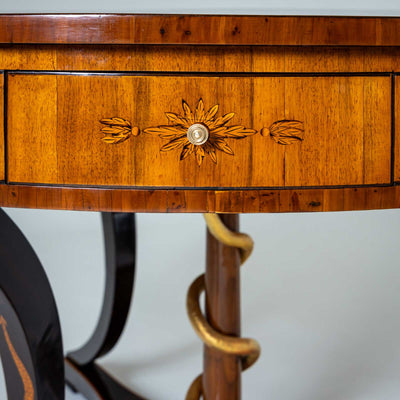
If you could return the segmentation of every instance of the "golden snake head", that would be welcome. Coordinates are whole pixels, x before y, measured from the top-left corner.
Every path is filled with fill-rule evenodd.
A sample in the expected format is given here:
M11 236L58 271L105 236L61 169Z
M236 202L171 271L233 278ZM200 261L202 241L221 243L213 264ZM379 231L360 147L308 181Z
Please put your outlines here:
M0 316L0 325L4 325L2 326L7 327L7 322L3 316L1 314Z

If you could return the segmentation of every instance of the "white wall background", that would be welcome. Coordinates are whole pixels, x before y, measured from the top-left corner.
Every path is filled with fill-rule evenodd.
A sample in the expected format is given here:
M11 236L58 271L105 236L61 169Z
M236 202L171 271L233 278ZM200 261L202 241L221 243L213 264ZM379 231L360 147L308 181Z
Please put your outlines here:
M148 0L144 1L134 0L40 0L1 0L0 7L0 13L26 13L35 12L40 13L49 12L54 13L69 12L90 12L97 13L101 12L122 13L199 13L214 14L218 13L227 14L259 14L263 15L274 14L323 14L330 15L334 14L341 15L400 15L400 6L398 0L382 0L378 2L371 0L302 0L250 0L246 1L240 0L224 0L220 1L212 0L173 0L169 1L157 0Z
M400 396L400 275L399 264L400 210L349 213L246 215L242 217L242 230L251 234L256 242L254 254L243 269L243 334L259 339L263 351L259 362L243 375L243 400L398 400ZM201 371L201 344L191 329L185 313L185 295L190 282L204 270L205 227L201 215L169 215L143 214L138 216L138 269L133 306L125 333L114 351L100 362L129 386L153 400L182 400L191 380ZM36 250L49 276L59 308L66 351L78 347L90 336L100 310L104 280L103 246L99 214L51 211L6 209L27 236ZM178 0L163 3L159 0L136 1L72 0L67 1L34 0L0 1L0 13L55 12L119 12L289 14L400 15L399 0L374 1L316 0L293 1L233 0L223 2ZM4 382L0 380L0 399L6 398ZM69 400L82 398L68 393Z

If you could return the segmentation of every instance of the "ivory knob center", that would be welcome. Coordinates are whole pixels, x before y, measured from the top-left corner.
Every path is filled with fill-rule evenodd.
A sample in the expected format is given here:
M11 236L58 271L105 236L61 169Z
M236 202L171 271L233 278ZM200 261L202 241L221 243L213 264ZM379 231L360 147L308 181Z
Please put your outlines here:
M207 127L205 125L201 124L194 124L189 127L187 134L188 139L192 144L197 145L201 145L203 144L208 140L209 136L209 131Z

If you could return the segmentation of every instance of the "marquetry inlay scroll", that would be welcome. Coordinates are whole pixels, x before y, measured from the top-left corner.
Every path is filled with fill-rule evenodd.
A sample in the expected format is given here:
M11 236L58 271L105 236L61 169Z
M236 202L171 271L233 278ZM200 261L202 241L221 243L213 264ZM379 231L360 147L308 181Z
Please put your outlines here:
M29 375L22 361L18 355L16 351L8 333L7 327L7 323L4 317L0 315L0 325L2 328L6 342L19 374L21 378L24 389L24 396L23 400L34 400L35 398L34 388L31 377Z
M213 162L217 164L217 153L221 152L233 156L234 152L227 141L241 139L257 134L257 130L238 125L229 124L236 114L232 112L218 116L219 104L215 105L206 111L203 101L201 97L193 111L186 101L182 100L182 113L165 112L169 124L142 129L144 133L154 135L168 141L160 148L161 152L180 150L180 160L184 160L193 154L200 167L205 157L209 157ZM281 120L274 122L269 128L263 127L259 133L263 136L270 136L277 144L286 145L302 141L304 134L304 123L296 120ZM138 136L140 132L139 127L132 127L131 122L119 117L101 119L100 122L105 126L100 131L104 134L103 141L110 144L116 144L124 142L132 136Z

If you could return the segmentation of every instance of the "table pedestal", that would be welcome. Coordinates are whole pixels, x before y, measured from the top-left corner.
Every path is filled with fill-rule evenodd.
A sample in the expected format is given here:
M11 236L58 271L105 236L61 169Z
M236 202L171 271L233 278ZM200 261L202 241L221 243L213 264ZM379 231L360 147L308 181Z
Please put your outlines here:
M241 371L250 367L259 358L260 348L256 340L237 337L240 333L240 265L244 263L251 254L253 247L253 241L248 235L237 232L239 223L238 215L230 215L204 214L208 229L207 236L207 262L206 273L198 277L189 288L187 299L187 307L189 318L194 329L205 345L204 356L204 373L194 380L187 393L186 400L197 400L202 397L208 400L241 400L241 385L240 377ZM202 313L199 299L202 291L206 291L206 318Z
M207 319L212 327L222 334L240 337L240 253L238 248L228 246L220 242L207 229L207 264L205 277L206 303L206 311ZM206 345L204 349L204 360L203 391L205 399L237 400L241 399L241 372L242 366L241 359L235 355L231 355L209 347ZM222 222L232 231L239 231L239 216L232 214L221 215Z

